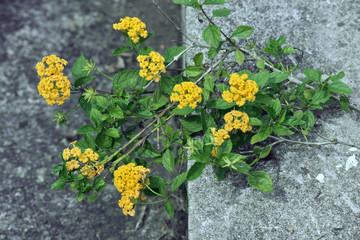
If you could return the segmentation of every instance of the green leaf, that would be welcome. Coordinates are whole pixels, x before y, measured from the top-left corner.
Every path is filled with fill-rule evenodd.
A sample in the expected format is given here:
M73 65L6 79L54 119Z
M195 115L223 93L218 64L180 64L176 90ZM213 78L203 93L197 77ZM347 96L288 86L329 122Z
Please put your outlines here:
M306 123L306 122L297 118L293 116L285 120L282 124L287 125L302 125Z
M158 101L154 103L150 106L151 110L156 110L162 107L168 103L169 99L169 98L163 95L161 95L159 100Z
M78 180L76 181L84 179L84 175L80 174L76 175L71 178L74 180Z
M172 113L176 114L177 115L186 115L191 113L196 109L193 109L187 106L188 107L185 107L181 109L178 108L178 107L173 110Z
M262 60L258 60L256 63L257 68L262 69L266 68L265 67L265 61L261 59Z
M208 108L223 109L228 109L233 107L234 105L235 107L235 103L229 103L222 99L216 99L208 103Z
M56 174L63 169L64 165L63 164L59 164L55 166L54 167L51 172L51 174Z
M218 47L220 43L220 39L221 33L219 27L218 27L215 25L209 24L204 30L202 34L204 41L209 44L213 47Z
M200 10L200 7L197 0L173 0L173 3L177 4L181 4L183 5L192 7L196 9Z
M252 27L248 26L238 26L235 30L231 36L232 37L234 37L244 39L248 38L252 33L254 29Z
M101 176L99 176L95 178L93 182L93 186L94 190L98 192L107 186L106 185L106 184L104 180Z
M212 17L224 17L228 16L231 12L231 10L224 8L222 9L217 9L212 11Z
M78 79L84 77L88 75L88 71L84 70L83 71L84 67L88 65L88 61L87 60L84 56L85 55L81 55L76 61L73 66L72 69L72 74L73 78L77 80Z
M150 53L154 51L154 49L150 47L147 46L143 48L139 50L139 51L138 55L142 55L149 56Z
M224 168L220 166L213 165L213 169L215 172L217 180L219 181L223 180L226 176L227 170L228 172L227 168Z
M77 196L78 200L78 201L82 201L84 199L85 195L84 193L80 192L79 192Z
M103 109L105 109L108 105L109 102L105 97L101 96L96 96L96 102L99 107Z
M163 92L168 95L172 95L171 94L173 91L173 89L176 84L175 78L167 76L162 76L160 80L160 87Z
M304 73L306 76L306 77L312 81L320 84L321 82L321 78L322 72L312 69L304 69Z
M349 102L348 98L346 96L342 95L340 97L340 103L339 101L341 109L347 112L350 112L349 107L348 109Z
M269 81L276 84L281 82L285 80L289 77L290 73L288 72L272 72L269 77L270 77Z
M150 118L154 117L154 114L150 111L146 109L139 108L134 111L134 115L135 115L145 118Z
M152 189L156 192L160 194L165 195L166 193L165 185L170 183L167 182L167 181L160 177L156 176L151 176L149 177L150 183L149 187ZM154 194L147 189L143 191L149 196L155 197L158 196Z
M130 48L126 46L121 46L123 47L120 47L113 51L114 52L110 55L113 56L119 55L128 51L131 50Z
M262 121L257 118L250 118L249 123L250 125L255 126L259 126L263 125Z
M273 191L273 184L270 175L263 171L253 171L247 176L247 180L249 184L249 185L258 190L265 192L272 193Z
M187 118L181 119L180 118L180 122L184 128L185 129L191 133L198 132L202 130L202 128L201 117L198 115L193 115L189 116L185 117Z
M261 149L259 158L262 159L268 156L270 152L272 147L271 146L267 146Z
M188 76L191 77L196 77L202 74L203 72L203 70L200 70L198 67L194 66L190 66L186 67L185 71Z
M251 143L252 145L258 142L260 142L266 140L270 135L273 129L269 126L268 125L265 125L261 126L258 133L254 135L251 139Z
M164 52L163 56L165 60L165 64L170 63L177 55L178 57L178 58L174 59L176 60L181 58L183 56L179 56L178 56L181 52L182 53L186 48L187 47L179 46L174 46L169 48Z
M285 48L284 46L282 53L285 54L290 54L296 52L296 48L295 50L294 48L290 46L286 46Z
M137 70L124 70L119 72L114 76L113 81L113 88L116 89L120 88L122 89L126 89L134 87L136 85L138 77L139 77L139 71Z
M202 129L204 133L209 129L212 127L217 127L216 123L209 113L208 113L203 109L201 109L201 121Z
M199 162L195 162L190 168L188 171L187 178L188 181L191 181L196 179L202 174L203 170L206 166L206 164L204 163Z
M171 218L174 216L174 208L172 203L170 199L164 204L164 206L166 210L166 211Z
M102 115L100 111L94 108L92 108L90 112L90 120L94 123L96 127L99 127L101 124L102 123L101 118Z
M88 83L94 79L96 77L94 76L83 76L85 77L81 77L75 80L74 86L77 87L84 85Z
M339 80L343 78L345 76L344 72L341 72L336 75L331 76L326 80L334 82Z
M112 127L112 128L107 129L105 132L106 135L114 138L119 138L120 136L120 131L117 129Z
M294 132L293 132L288 128L284 126L280 125L276 126L274 126L273 129L274 134L281 136L290 135L294 134Z
M312 99L314 95L314 91L312 89L308 89L303 92L304 97L308 100L311 100Z
M175 163L172 151L168 148L168 150L167 148L163 154L162 159L162 163L165 168L166 169L171 172L175 172L174 168L175 164Z
M98 196L97 192L93 192L93 195L88 195L88 200L89 202L94 201L98 198Z
M183 173L175 177L172 182L171 187L171 192L173 192L182 185L187 178L187 173L189 172L183 172Z
M213 75L209 74L207 74L206 76L205 74L204 87L205 89L211 92L214 92L214 82L213 77L214 79Z
M235 61L241 66L244 62L245 58L243 52L238 49L236 49L235 54Z
M123 112L121 108L117 105L112 105L110 109L110 113L109 111L110 116L116 118L120 118L118 119L124 118Z
M319 90L321 91L316 92L312 99L312 103L315 104L324 103L328 101L331 96L331 94L327 91L323 90Z
M90 112L92 108L92 104L90 103L85 100L84 96L80 96L82 97L79 97L78 102L81 107L87 115L90 115Z
M60 177L56 182L52 184L51 188L52 190L56 190L62 188L60 189L64 189L65 185L66 181L67 183L67 178L65 177Z
M203 59L203 53L198 53L193 57L193 61L195 65L195 66L200 67L201 67Z
M315 122L315 118L312 112L308 109L308 110L304 112L303 116L303 120L307 122L309 127L313 127Z
M215 86L221 93L225 91L229 91L230 90L229 86L228 86L224 84L216 84Z
M224 0L205 0L203 4L206 5L222 5L226 3L226 1Z
M84 139L89 147L94 150L95 150L95 143L94 138L91 133L87 133L85 134L84 135Z
M269 79L270 75L269 71L263 71L265 72L260 72L251 76L251 80L255 81L259 87L266 85Z
M144 145L139 150L137 154L142 157L149 158L156 158L161 156L161 154L153 148L151 144L147 141L145 141Z
M329 91L341 94L352 94L352 90L344 83L340 81L335 81L328 85L328 87Z
M103 149L106 149L111 147L112 145L112 138L108 136L103 132L102 132L98 134L95 140L96 145Z

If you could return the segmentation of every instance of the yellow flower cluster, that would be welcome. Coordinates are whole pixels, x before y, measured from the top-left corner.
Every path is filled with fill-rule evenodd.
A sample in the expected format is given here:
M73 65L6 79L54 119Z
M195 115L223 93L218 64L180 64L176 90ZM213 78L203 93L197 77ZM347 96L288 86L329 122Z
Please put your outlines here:
M215 145L213 148L211 153L213 157L217 157L218 153L218 147L222 145L222 144L225 140L226 139L230 138L229 132L224 129L220 129L217 131L216 132L215 128L211 128L212 133L213 133Z
M119 192L122 194L122 198L118 203L119 207L123 209L124 216L125 215L135 216L135 207L134 200L138 199L140 195L140 191L145 189L146 187L143 185L147 174L150 173L150 169L148 169L142 166L137 166L133 163L128 163L130 164L120 166L114 173L114 184ZM148 178L146 184L149 186L150 182ZM146 199L145 196L141 196L142 201Z
M42 61L37 63L36 68L37 72L41 79L38 85L39 94L45 98L47 104L52 105L56 103L59 105L62 105L66 99L70 98L70 88L71 84L67 76L64 76L62 72L64 68L64 65L67 65L67 60L61 59L55 55L51 55L49 56L45 56Z
M230 132L235 129L236 130L240 129L244 133L251 130L253 128L252 127L249 123L249 117L246 113L234 110L232 110L232 111L225 114L224 119L226 123L224 127L226 131Z
M142 68L139 73L140 77L145 77L146 80L152 80L156 82L160 80L161 76L160 75L160 71L164 73L166 72L164 63L165 59L158 53L154 51L150 52L149 56L144 55L140 55L137 57L137 61L138 61L141 68Z
M194 108L192 109L196 108L197 104L201 102L202 101L201 92L202 94L202 89L192 82L183 82L180 84L176 84L173 89L173 92L170 97L170 101L173 102L179 102L178 108L181 109L189 105L189 107Z
M255 96L254 96L258 91L258 87L255 81L250 80L246 80L248 77L247 73L240 76L236 73L235 73L230 76L229 84L230 82L230 91L224 91L222 94L223 99L229 103L234 102L239 106L243 106L244 105L246 100L251 101L251 102L255 101Z
M118 23L113 24L113 28L116 30L119 30L124 32L128 34L128 35L135 44L139 42L140 36L145 39L148 35L148 33L146 29L145 31L146 25L146 24L142 22L139 18L133 17L134 18L127 17L120 19L120 22Z
M80 161L85 164L80 170L81 174L90 179L98 175L104 169L104 165L98 162L97 161L99 157L99 155L91 149L90 148L86 149L84 153L82 153L81 149L75 146L76 141L73 142L69 144L73 146L71 150L67 148L63 150L63 159L67 161L66 164L67 170L70 171L80 168L80 166L79 161Z

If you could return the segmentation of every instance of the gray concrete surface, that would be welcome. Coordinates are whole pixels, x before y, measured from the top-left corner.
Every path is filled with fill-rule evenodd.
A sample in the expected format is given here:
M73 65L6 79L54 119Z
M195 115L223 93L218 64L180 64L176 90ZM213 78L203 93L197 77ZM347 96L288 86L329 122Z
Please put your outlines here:
M186 239L187 219L184 210L184 204L179 196L174 200L175 218L169 219L162 205L138 208L136 217L125 217L117 205L120 195L111 183L111 178L106 180L109 184L95 202L77 202L76 192L50 190L51 185L57 178L49 173L52 167L60 162L59 153L73 140L77 138L76 129L86 123L84 116L78 111L76 115L70 118L70 124L64 128L55 127L52 115L58 110L70 111L76 104L76 97L72 98L60 107L51 107L46 104L43 98L39 96L36 88L39 80L35 68L36 63L41 60L44 55L55 54L67 60L72 65L81 53L97 62L101 70L111 75L125 67L136 68L137 64L134 57L110 57L111 52L117 47L125 44L125 40L120 33L112 29L112 24L126 16L137 16L147 23L148 29L156 34L147 44L162 53L167 47L172 46L171 40L180 40L180 35L159 13L151 1L139 0L92 0L88 1L0 0L0 7L0 144L0 161L2 168L0 176L0 239L154 239ZM169 0L159 4L180 24L180 8ZM70 75L71 68L66 66L65 74ZM157 169L155 173L164 174ZM103 83L104 88L110 84Z
M275 240L292 239L296 240L321 239L360 239L360 180L358 160L360 151L339 145L324 146L317 148L295 145L282 145L275 148L270 158L260 162L256 169L267 171L274 180L274 193L263 193L248 186L243 176L228 176L223 182L217 182L211 168L206 168L202 177L188 184L189 198L189 240L212 239L238 239ZM360 1L320 1L316 0L308 1L268 0L250 1L227 0L226 7L233 11L228 18L214 20L229 36L237 25L248 25L255 28L252 39L257 41L262 49L268 37L277 38L285 35L290 45L304 50L304 58L301 67L318 69L329 75L344 71L346 75L344 81L350 85L354 93L350 98L352 104L359 106L360 102L359 89L360 55L360 31L359 27ZM325 136L360 145L359 132L360 127L359 114L342 112L339 108L335 107L315 114L317 118L316 129ZM205 44L200 33L207 23L198 23L196 12L190 8L186 8L185 21L188 35L198 43ZM314 134L309 134L309 141L324 141ZM294 76L303 77L298 71ZM207 7L208 12L215 8ZM294 139L302 139L294 135Z

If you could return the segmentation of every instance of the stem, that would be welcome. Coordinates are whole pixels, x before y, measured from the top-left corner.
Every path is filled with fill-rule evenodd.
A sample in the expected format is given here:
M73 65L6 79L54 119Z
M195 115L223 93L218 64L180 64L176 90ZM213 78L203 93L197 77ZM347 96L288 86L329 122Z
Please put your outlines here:
M167 197L163 199L155 202L138 202L137 204L147 205L152 204L156 204L162 202L169 199L167 198L169 197Z
M258 51L255 49L254 50L259 56L262 56L260 57L273 67L275 66L266 58ZM258 58L257 60L259 60ZM255 59L256 61L256 58Z
M70 113L65 116L66 117L68 117L80 107L80 105L78 106L71 111Z
M95 67L94 71L98 72L98 73L112 81L113 81L113 78L110 77L103 73L97 69Z
M156 192L149 187L149 185L145 184L146 187L153 193L158 196L163 197L167 197L165 198L169 197L165 195L165 196Z

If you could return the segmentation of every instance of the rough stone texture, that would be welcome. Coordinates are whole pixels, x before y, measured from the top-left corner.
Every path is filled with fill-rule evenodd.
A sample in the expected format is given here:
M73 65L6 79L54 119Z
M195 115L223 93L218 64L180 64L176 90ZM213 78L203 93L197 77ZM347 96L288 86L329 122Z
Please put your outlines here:
M267 171L274 180L274 194L263 193L247 186L245 176L230 176L218 183L211 168L206 168L202 176L188 184L189 202L189 240L208 239L280 239L359 239L360 198L359 193L360 182L358 160L360 151L337 145L324 146L316 148L297 145L282 145L273 149L271 157L259 163L256 169ZM304 50L304 57L301 67L318 69L329 75L344 71L346 75L344 81L350 85L354 93L350 98L353 105L359 105L360 101L358 81L360 74L360 64L359 1L289 1L261 0L257 1L247 0L242 1L227 0L226 7L233 11L228 18L214 20L229 36L237 25L249 25L255 28L252 38L259 43L260 48L264 47L268 37L276 38L286 35L288 44ZM338 106L315 114L317 118L316 129L327 137L359 145L359 114L341 112ZM200 33L207 23L198 23L196 11L187 8L184 20L189 36L200 44L205 44ZM325 141L314 134L309 134L309 141ZM299 72L293 74L299 78L303 77ZM207 12L211 13L212 7L206 7ZM297 135L293 139L303 140Z
M56 177L50 174L52 167L60 162L59 153L73 140L77 139L76 130L86 123L85 118L79 111L69 119L70 123L66 128L55 127L52 116L58 109L68 112L77 105L75 95L61 107L51 107L46 104L43 98L39 96L36 88L39 78L36 73L35 65L44 55L55 54L70 61L64 73L70 75L71 66L82 53L96 61L100 69L111 76L124 67L138 68L135 58L128 55L116 57L110 57L111 52L117 47L126 43L121 33L112 29L112 24L126 16L137 16L147 23L148 29L156 34L147 44L162 53L168 47L172 45L171 40L180 40L180 35L155 8L151 1L135 0L92 0L88 1L2 0L0 4L0 120L0 161L2 168L0 179L0 239L159 239L185 239L187 222L181 197L174 199L175 217L171 220L167 215L162 205L139 207L135 217L125 217L117 205L120 195L111 183L111 179L106 178L107 188L99 194L99 198L94 202L77 202L76 193L69 190L49 190ZM179 24L180 20L180 7L167 0L159 3ZM165 177L164 173L154 169L156 173ZM109 87L109 83L103 85L104 89ZM138 230L134 229L139 222Z

